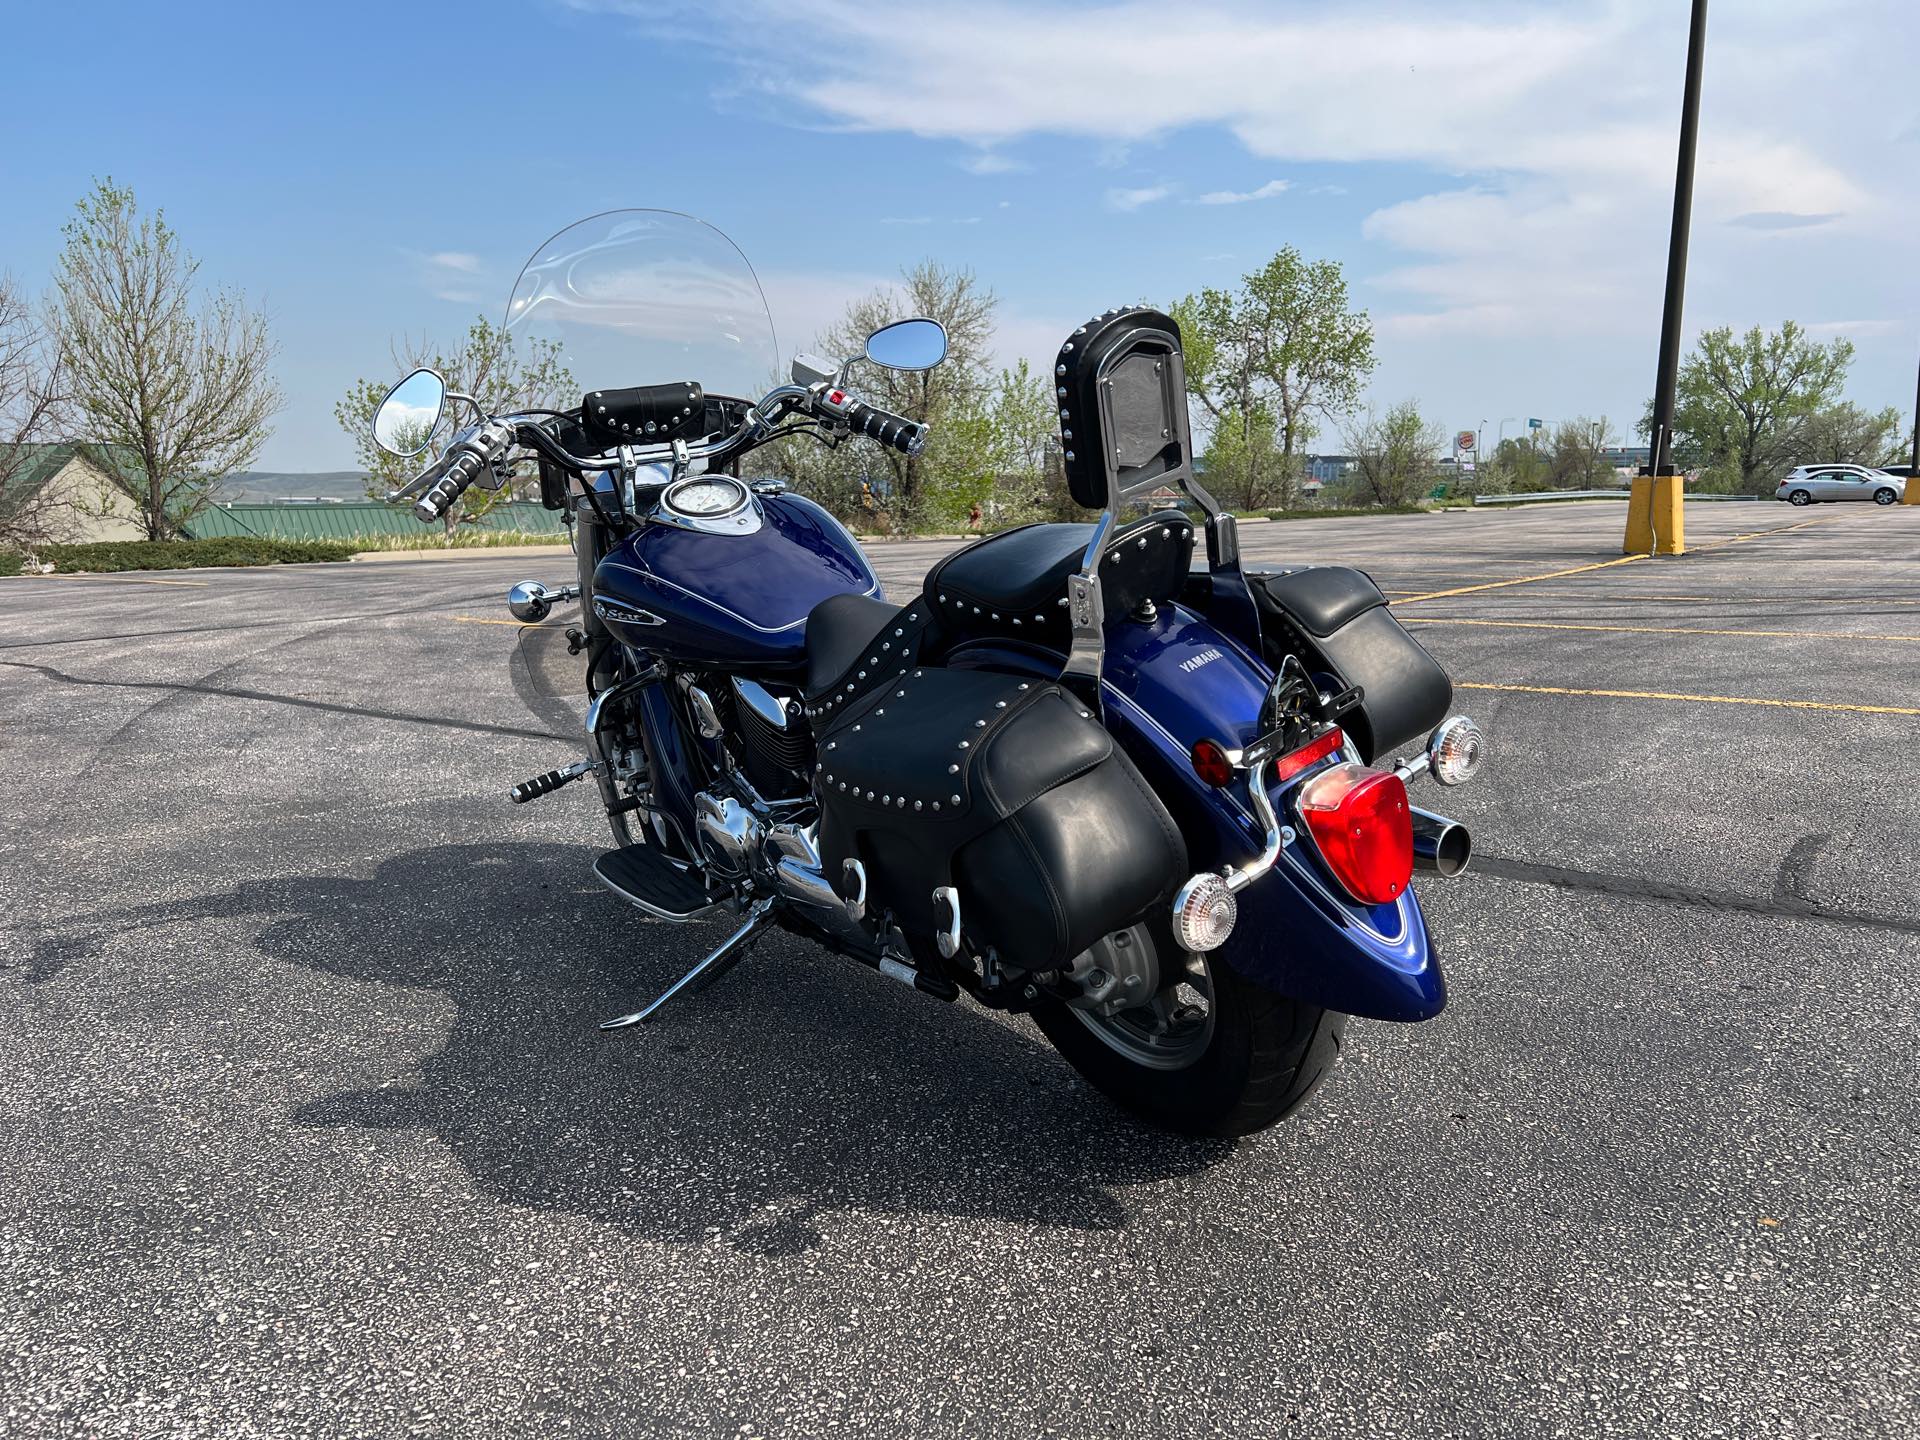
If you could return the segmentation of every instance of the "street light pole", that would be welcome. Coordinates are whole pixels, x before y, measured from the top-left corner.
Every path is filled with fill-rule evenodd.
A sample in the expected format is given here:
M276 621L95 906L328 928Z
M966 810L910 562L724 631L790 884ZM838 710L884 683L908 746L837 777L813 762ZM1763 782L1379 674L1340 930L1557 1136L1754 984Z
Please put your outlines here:
M1635 552L1659 549L1678 554L1683 548L1679 483L1673 477L1672 434L1695 163L1708 0L1692 0L1664 308L1651 428L1649 462L1630 506L1626 551Z
M1906 504L1920 505L1920 376L1917 376L1916 385L1915 414L1908 474L1904 488Z

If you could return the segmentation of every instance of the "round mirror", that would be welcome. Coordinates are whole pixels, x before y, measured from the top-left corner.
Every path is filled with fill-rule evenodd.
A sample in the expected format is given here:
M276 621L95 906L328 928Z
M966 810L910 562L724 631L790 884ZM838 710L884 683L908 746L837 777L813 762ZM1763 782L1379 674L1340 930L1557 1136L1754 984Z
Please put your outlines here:
M871 362L896 370L917 371L933 368L946 357L948 345L947 333L941 323L929 318L920 317L899 321L874 331L867 340L866 355Z
M446 397L446 384L440 374L422 367L402 379L387 395L377 410L372 423L372 438L381 449L400 457L411 457L426 449L440 420Z

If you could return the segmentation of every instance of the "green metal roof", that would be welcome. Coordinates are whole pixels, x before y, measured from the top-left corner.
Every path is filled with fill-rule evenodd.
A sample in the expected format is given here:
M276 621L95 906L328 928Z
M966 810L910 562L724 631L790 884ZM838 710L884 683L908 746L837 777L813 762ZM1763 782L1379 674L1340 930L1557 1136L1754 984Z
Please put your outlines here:
M194 539L241 536L294 540L331 540L346 541L375 536L415 536L427 547L439 531L419 523L408 507L371 501L339 503L280 503L215 505L187 522L183 533ZM499 505L479 522L479 529L554 534L564 530L558 513L533 502L513 502Z

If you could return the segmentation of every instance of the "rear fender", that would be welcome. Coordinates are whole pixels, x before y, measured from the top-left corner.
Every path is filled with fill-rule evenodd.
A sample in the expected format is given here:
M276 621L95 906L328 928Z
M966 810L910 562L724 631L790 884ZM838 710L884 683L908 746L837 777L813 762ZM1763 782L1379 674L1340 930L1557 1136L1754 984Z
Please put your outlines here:
M1236 750L1256 739L1258 715L1274 674L1262 661L1207 621L1178 605L1162 604L1153 622L1132 621L1107 630L1102 689L1105 723L1181 825L1196 870L1243 864L1261 853L1265 832L1254 814L1244 777L1224 789L1207 785L1193 772L1192 745L1204 738ZM1393 904L1367 907L1338 894L1300 838L1284 848L1273 870L1238 893L1239 919L1232 936L1214 956L1269 990L1356 1016L1414 1022L1437 1014L1445 1002L1445 983L1417 900L1411 887ZM956 652L947 663L1023 671L1051 677L1059 673L1060 657L1015 642L983 641ZM1289 815L1285 785L1271 792L1278 814Z

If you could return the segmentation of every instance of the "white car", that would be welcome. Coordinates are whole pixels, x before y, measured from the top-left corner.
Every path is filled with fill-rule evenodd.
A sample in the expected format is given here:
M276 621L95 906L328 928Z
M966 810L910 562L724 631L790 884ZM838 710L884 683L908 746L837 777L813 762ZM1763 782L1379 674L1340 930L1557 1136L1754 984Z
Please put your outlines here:
M1904 500L1905 479L1875 468L1851 464L1800 465L1779 482L1775 498L1801 507L1819 501L1869 500L1882 505L1891 505Z

